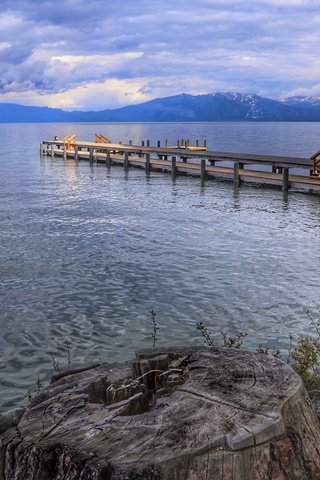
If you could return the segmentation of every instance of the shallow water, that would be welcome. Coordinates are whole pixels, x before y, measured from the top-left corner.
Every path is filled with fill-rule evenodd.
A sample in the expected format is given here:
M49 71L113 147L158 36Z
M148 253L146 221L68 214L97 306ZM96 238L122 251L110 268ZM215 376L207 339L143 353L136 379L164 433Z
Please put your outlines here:
M152 173L148 176L141 170L130 169L127 173L120 167L91 166L85 162L75 163L71 160L39 158L39 145L41 140L72 133L85 140L94 139L94 133L100 131L115 141L168 140L174 142L179 138L208 139L209 149L303 156L308 156L319 147L320 124L252 124L209 123L205 124L62 124L0 125L1 163L0 194L0 262L1 282L0 325L2 333L0 343L0 411L24 403L24 393L35 388L38 376L44 384L52 373L52 355L63 369L68 362L69 348L72 368L102 361L129 359L137 348L152 346L152 325L149 312L153 308L157 314L159 344L197 344L203 341L194 324L201 320L217 338L221 329L231 334L243 331L249 333L244 345L253 349L259 344L286 348L290 331L296 335L310 330L306 308L319 317L318 273L319 267L320 197L295 193L283 194L277 189L243 186L236 192L232 184L209 180L202 187L198 178L178 177L174 182L169 174Z

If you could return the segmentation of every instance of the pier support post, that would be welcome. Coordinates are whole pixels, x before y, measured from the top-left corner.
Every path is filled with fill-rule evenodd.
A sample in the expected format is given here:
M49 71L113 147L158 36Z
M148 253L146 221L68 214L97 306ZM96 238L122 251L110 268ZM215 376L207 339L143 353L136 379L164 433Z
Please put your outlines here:
M157 147L160 148L161 144L159 140L157 142Z
M145 171L148 173L150 170L150 155L148 152L145 157Z
M124 155L124 161L123 166L124 164L124 168L126 171L129 167L129 157L128 152L125 152Z
M235 187L239 187L240 180L239 173L239 164L240 163L236 162L234 164L234 185Z
M196 143L196 147L199 147L199 140L197 138Z
M180 145L180 140L177 140L177 146L179 149Z
M92 163L93 163L93 149L91 146L89 149L89 162Z
M110 167L111 163L110 151L109 148L106 152L106 166L109 167Z
M67 158L67 152L66 145L64 145L63 150L63 157L65 161ZM54 154L53 149L52 151L52 157Z
M51 157L54 157L54 145L51 145ZM65 158L65 154L64 152L64 156ZM64 151L65 153L65 150Z
M282 191L284 192L288 192L289 186L289 168L283 168L283 182Z
M147 147L150 147L150 140L147 140Z
M40 157L43 158L43 145L44 144L40 143Z
M205 159L201 159L201 182L203 182L205 180L206 176L206 161Z
M207 148L207 140L204 140L204 147Z
M173 176L176 175L177 171L176 164L176 156L172 156L172 161L171 159L172 164L171 169L172 167L172 174Z
M165 141L165 145L167 148L168 144L168 139L166 139Z
M78 147L79 146L75 145L74 150L75 153L74 154L75 161L78 162L79 158L78 153Z

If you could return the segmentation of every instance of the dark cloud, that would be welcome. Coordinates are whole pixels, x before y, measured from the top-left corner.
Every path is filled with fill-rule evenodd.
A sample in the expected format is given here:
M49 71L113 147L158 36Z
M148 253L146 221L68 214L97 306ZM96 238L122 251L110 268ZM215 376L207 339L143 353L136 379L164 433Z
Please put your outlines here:
M107 89L114 88L115 103L125 101L139 101L154 96L169 95L184 90L191 93L221 89L261 92L272 97L277 97L286 92L311 88L315 91L319 76L318 7L314 0L259 0L252 2L237 0L196 0L189 2L178 0L165 0L157 2L150 0L108 0L43 0L2 0L0 19L0 66L2 71L0 89L14 99L15 93L26 91L41 95L41 101L45 102L46 95L59 94L62 103L61 93L66 92L78 99L80 86L100 85ZM126 90L121 96L121 88L131 88L131 98ZM90 103L95 95L90 94Z

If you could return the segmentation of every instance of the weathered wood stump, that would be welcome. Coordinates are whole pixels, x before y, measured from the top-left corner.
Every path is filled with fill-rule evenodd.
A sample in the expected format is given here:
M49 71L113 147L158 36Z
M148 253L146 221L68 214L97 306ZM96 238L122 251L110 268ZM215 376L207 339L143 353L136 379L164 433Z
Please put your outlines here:
M7 430L1 435L0 454L0 478L7 480L120 480L286 480L320 479L320 427L307 394L299 376L288 366L272 356L229 349L197 348L175 348L150 349L138 353L131 363L99 365L89 369L58 376L33 402L21 418L17 426Z

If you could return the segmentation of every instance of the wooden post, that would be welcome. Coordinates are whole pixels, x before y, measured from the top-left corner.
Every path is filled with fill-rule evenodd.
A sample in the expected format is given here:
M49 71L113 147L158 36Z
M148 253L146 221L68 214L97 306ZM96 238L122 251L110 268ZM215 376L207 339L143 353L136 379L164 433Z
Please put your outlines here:
M234 185L235 187L239 187L239 179L240 181L239 174L239 164L238 162L234 162Z
M172 175L176 175L177 171L176 164L176 156L172 156Z
M196 143L196 147L199 147L199 140L197 138Z
M44 144L40 143L40 157L43 158L43 145Z
M63 157L65 161L67 157L67 153L66 146L64 143L63 152ZM52 156L54 155L52 152ZM52 151L53 153L53 150Z
M51 148L51 157L54 157L54 146L52 143ZM65 156L65 147L64 149L64 158Z
M205 159L201 159L201 181L203 182L205 180L206 176L206 161Z
M109 167L110 167L111 163L110 150L108 149L106 153L106 166Z
M89 162L92 163L93 163L93 149L91 146L89 149Z
M128 152L125 152L124 155L124 161L123 166L124 164L124 168L126 171L129 167L129 159Z
M147 140L147 147L150 147L150 140Z
M132 146L132 140L129 140L129 146Z
M289 186L289 168L283 168L283 184L282 191L284 192L288 192Z
M146 153L145 160L145 171L148 172L150 171L150 153Z
M160 148L160 144L161 146L159 139L157 142L157 147Z
M177 140L177 145L178 149L180 146L180 142L181 141Z
M145 142L143 140L141 144L142 146L143 148L145 146Z
M75 145L74 150L75 154L74 155L75 161L78 162L78 147L79 146Z
M165 146L168 146L168 139L166 139L165 142Z
M204 147L207 148L207 140L204 140Z

